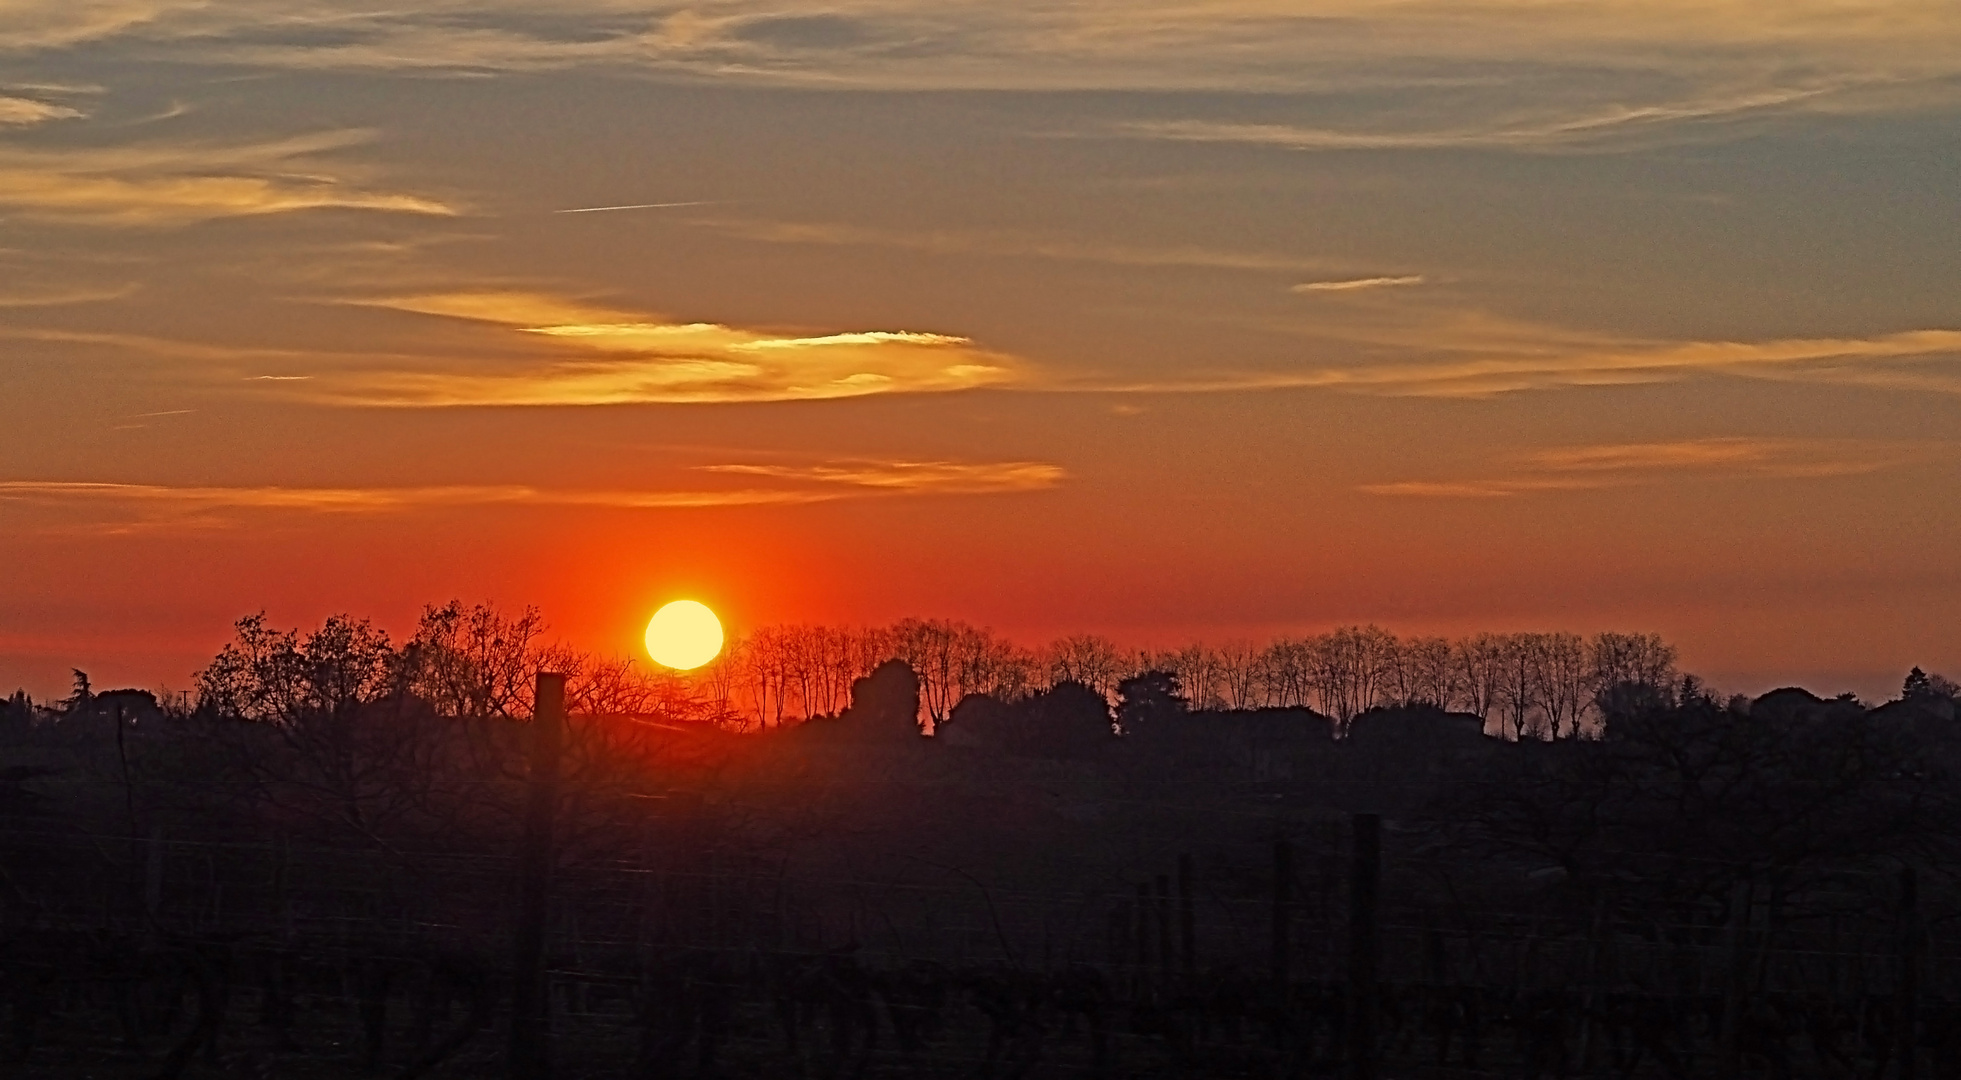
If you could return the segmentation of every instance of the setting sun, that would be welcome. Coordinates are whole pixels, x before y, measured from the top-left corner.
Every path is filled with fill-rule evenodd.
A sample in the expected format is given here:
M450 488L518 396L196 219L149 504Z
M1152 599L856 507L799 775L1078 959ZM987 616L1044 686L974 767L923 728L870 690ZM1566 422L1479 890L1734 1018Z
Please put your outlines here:
M724 637L721 625L715 613L705 605L692 600L677 600L664 605L651 619L645 633L645 645L652 659L663 666L678 670L688 670L702 666L715 658L722 648Z

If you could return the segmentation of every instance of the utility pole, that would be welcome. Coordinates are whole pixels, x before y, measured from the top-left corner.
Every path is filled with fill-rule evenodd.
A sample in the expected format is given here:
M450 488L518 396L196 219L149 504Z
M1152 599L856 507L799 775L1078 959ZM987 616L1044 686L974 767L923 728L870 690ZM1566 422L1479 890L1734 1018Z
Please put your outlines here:
M519 866L519 909L514 941L513 1006L508 1060L510 1080L551 1080L550 999L546 965L546 939L551 875L554 859L553 832L559 785L559 765L563 738L565 675L553 673L537 674L534 713L530 726L529 779Z

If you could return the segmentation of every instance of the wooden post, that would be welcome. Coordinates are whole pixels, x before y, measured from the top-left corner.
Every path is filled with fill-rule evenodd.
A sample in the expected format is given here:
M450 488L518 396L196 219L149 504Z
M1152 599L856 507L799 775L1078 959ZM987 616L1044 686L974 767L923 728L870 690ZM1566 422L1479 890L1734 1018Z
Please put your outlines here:
M1133 928L1135 933L1135 957L1137 969L1137 980L1141 983L1148 980L1150 971L1150 915L1152 904L1150 886L1147 882L1137 885L1136 904L1136 920Z
M1190 854L1182 854L1178 861L1178 880L1181 962L1182 972L1188 980L1195 979L1197 971L1193 860Z
M510 1080L549 1080L551 1071L549 986L546 971L546 938L551 872L554 859L553 830L558 793L559 765L563 735L565 675L552 673L537 674L534 715L530 725L529 780L519 864L519 910L514 942L513 1007L508 1061Z
M1916 1080L1918 999L1921 938L1917 914L1917 882L1915 868L1906 866L1900 870L1898 1005L1899 1013L1895 1027L1899 1065L1897 1074L1900 1080Z
M1283 991L1290 978L1289 963L1291 951L1289 937L1291 919L1292 851L1288 840L1276 840L1274 848L1271 941L1271 973L1274 981Z
M1379 958L1380 817L1373 814L1358 814L1352 818L1353 844L1349 901L1349 956L1347 1010L1347 1059L1349 1080L1374 1080L1377 1074L1376 1001Z

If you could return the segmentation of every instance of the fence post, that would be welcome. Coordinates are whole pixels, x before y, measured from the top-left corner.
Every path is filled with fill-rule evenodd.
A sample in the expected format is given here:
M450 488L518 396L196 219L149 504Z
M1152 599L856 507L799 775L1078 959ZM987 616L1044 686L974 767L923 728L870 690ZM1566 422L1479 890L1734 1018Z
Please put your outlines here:
M1183 973L1188 980L1195 979L1197 969L1193 860L1190 854L1180 854L1178 862L1178 880L1181 962Z
M1917 879L1913 866L1903 866L1900 873L1899 951L1897 1041L1896 1053L1899 1060L1898 1077L1902 1080L1915 1080L1916 1070L1919 973L1921 941L1917 915Z
M1283 991L1289 981L1291 902L1291 888L1293 875L1291 846L1285 839L1275 840L1273 856L1273 884L1271 938L1271 973L1276 984Z
M559 763L563 735L565 675L540 672L536 678L535 707L530 729L528 792L519 863L519 908L514 940L513 1006L508 1063L511 1080L549 1080L551 1070L549 985L546 973L546 936L551 872L554 859L553 828L558 793Z
M1357 814L1352 818L1353 852L1350 887L1349 956L1347 1011L1347 1059L1349 1080L1376 1080L1378 1050L1375 1028L1378 967L1380 950L1378 908L1381 872L1380 817L1373 814Z

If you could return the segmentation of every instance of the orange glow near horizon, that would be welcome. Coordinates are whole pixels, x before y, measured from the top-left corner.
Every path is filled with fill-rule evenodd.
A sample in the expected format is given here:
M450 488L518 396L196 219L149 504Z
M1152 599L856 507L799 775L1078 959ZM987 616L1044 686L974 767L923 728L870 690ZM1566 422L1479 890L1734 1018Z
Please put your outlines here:
M650 612L678 596L712 607L731 643L777 625L888 626L907 618L958 620L1031 646L1083 633L1146 649L1253 641L1373 624L1400 634L1656 632L1680 646L1682 666L1725 688L1893 694L1909 666L1960 677L1961 312L1953 292L1961 219L1949 148L1961 132L1961 23L1940 0L1745 5L1321 3L1003 5L727 0L708 18L620 15L634 3L503 4L463 26L447 6L409 0L324 37L306 32L316 1L211 0L123 18L0 15L0 50L24 73L0 88L0 382L10 408L0 467L0 689L58 698L81 668L99 685L181 689L248 614L300 629L344 613L403 639L429 602L538 608L553 644L615 659L641 653ZM886 49L930 27L939 49Z

